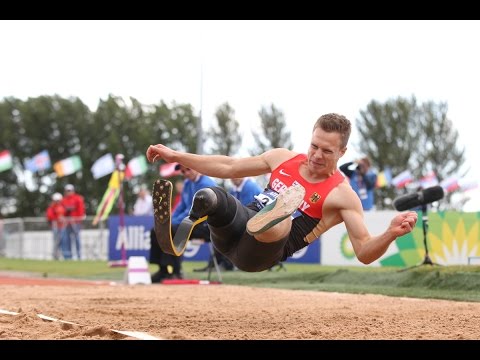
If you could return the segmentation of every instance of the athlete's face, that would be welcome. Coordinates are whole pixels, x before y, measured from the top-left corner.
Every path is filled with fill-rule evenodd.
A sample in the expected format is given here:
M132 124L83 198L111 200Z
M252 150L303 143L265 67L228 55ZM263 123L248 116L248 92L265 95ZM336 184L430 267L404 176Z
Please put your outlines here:
M337 162L344 154L347 148L346 147L342 147L340 134L335 132L328 133L320 128L316 128L312 134L312 138L308 153L308 166L313 172L330 175L337 169Z

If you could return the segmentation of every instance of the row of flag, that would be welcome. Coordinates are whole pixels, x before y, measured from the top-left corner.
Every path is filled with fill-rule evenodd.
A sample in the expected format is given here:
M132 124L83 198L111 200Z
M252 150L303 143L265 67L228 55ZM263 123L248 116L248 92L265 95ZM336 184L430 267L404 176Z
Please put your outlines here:
M148 164L144 155L137 156L129 161L124 171L117 170L114 158L111 153L107 153L95 161L91 168L92 176L96 179L112 174L109 181L108 186L97 209L92 224L96 225L101 221L106 220L118 198L123 180L127 180L131 178L145 173L148 168ZM82 163L81 159L77 154L68 158L58 161L53 164L53 168L58 177L70 175L82 169ZM33 172L43 171L52 168L51 160L47 150L43 150L31 158L24 161L24 166L26 170ZM13 158L9 150L4 150L0 152L0 172L13 168ZM176 163L168 163L160 166L159 172L162 177L170 177L180 174L180 171L175 169Z
M53 163L53 168L58 177L68 176L82 169L82 161L78 154L59 161ZM112 153L107 153L95 161L91 168L92 176L97 179L113 173L115 169L115 163ZM43 150L32 158L24 160L24 165L25 169L34 173L52 168L51 160L47 150ZM127 180L135 176L141 175L146 172L148 167L145 155L140 155L130 160L127 165L125 172L125 177ZM13 166L13 158L9 150L4 150L0 152L0 172L10 170Z
M391 169L387 168L378 173L376 187L380 188L392 185L398 189L402 189L408 185L415 188L426 188L439 185L447 192L452 192L458 190L466 191L474 189L478 187L478 183L475 181L470 179L460 178L457 176L452 176L439 182L437 177L434 171L431 171L416 181L410 170L406 170L402 172L394 177L392 177Z

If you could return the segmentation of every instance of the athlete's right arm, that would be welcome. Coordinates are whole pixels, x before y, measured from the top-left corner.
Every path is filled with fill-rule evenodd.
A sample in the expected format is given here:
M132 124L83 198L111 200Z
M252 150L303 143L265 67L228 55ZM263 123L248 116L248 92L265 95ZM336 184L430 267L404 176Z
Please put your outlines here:
M162 159L168 162L177 162L186 167L191 168L203 174L214 177L221 178L230 178L237 177L256 176L268 173L282 162L291 157L293 153L290 150L281 148L269 150L261 155L243 158L237 158L221 155L201 155L176 151L161 144L149 146L146 153L147 158L149 162L153 162Z

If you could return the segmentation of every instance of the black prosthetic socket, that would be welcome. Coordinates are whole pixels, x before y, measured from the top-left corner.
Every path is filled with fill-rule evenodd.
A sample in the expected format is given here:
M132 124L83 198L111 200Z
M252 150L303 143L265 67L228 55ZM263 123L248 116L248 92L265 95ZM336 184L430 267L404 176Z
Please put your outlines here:
M211 187L217 196L217 205L216 209L214 213L209 215L207 222L213 227L222 227L230 224L233 220L237 211L237 203L234 197L229 195L225 190L219 187Z
M205 215L209 215L215 212L217 208L217 202L216 195L213 191L213 188L206 188L199 190L195 193L192 206L188 215L192 218L197 219L204 217Z

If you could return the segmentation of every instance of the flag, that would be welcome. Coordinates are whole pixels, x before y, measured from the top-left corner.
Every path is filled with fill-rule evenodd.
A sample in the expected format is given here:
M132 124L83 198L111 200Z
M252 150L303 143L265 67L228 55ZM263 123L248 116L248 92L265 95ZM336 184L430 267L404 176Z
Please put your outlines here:
M404 187L409 183L413 181L413 177L410 171L411 170L405 170L393 178L391 182L397 189L403 188Z
M12 168L13 166L13 160L10 151L6 150L0 152L0 172L8 170Z
M166 178L177 175L181 174L181 171L179 170L175 170L175 166L179 163L174 162L176 163L170 163L162 164L159 169L159 173L161 177Z
M379 188L385 187L390 185L391 184L392 178L391 169L387 167L388 168L386 168L378 174L377 179L376 187Z
M113 207L120 192L121 183L123 179L124 173L117 170L115 170L112 174L109 182L108 187L100 203L97 208L96 214L92 222L93 225L97 225L98 222L106 220Z
M475 189L479 186L478 185L477 181L474 180L469 178L461 178L460 180L459 178L458 184L460 188L460 190L465 191L467 191Z
M92 176L93 174L94 179L97 179L112 173L115 169L115 162L111 153L109 153L102 156L94 162L91 168Z
M420 186L425 189L426 188L438 185L438 180L434 171L430 171L429 173L420 179Z
M75 156L70 157L57 162L53 165L55 172L56 172L58 177L61 177L70 175L74 173L82 168L82 162L79 156L75 154Z
M125 178L128 179L143 174L147 171L148 166L145 155L141 155L132 159L128 162L125 174Z
M442 181L440 184L444 190L448 192L452 192L460 188L459 182L459 178L455 175L443 180Z
M34 173L36 172L45 170L51 168L51 162L49 154L47 150L44 150L34 156L33 158L25 160L25 169L30 171Z

